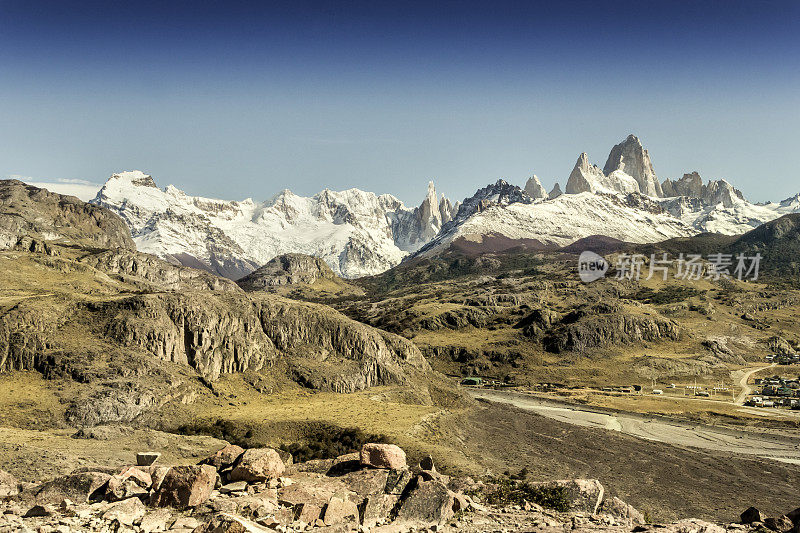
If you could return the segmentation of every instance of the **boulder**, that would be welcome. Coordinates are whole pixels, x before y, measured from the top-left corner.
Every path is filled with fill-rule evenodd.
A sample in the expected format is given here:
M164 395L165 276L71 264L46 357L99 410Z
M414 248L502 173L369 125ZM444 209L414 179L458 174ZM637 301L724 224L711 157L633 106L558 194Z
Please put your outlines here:
M596 514L603 500L604 492L604 488L598 480L590 479L575 479L573 480L560 480L549 482L533 483L534 486L544 487L561 488L565 489L571 511L583 512L590 514Z
M113 504L102 514L102 518L109 521L117 520L121 524L130 526L145 516L146 512L146 508L139 498L133 497Z
M248 487L248 483L244 481L238 481L224 485L219 489L222 494L228 494L234 492L246 492Z
M5 497L14 496L19 493L17 480L13 476L7 472L0 470L0 498Z
M170 470L170 467L162 466L153 466L149 467L144 467L143 471L147 472L151 477L152 481L151 490L155 491L160 487L163 481L167 474Z
M219 470L224 469L234 464L245 451L242 447L233 444L229 444L200 462L200 464L205 464L213 466Z
M229 514L219 514L211 519L203 525L195 529L193 533L268 533L274 531L273 529L267 529L241 517L236 516Z
M345 484L348 488L357 494L362 497L375 494L384 494L390 471L383 469L366 469L349 473L339 477L339 480Z
M763 522L764 518L761 513L757 508L751 506L740 515L740 519L741 523L746 524L750 524L754 522Z
M189 516L179 516L173 523L170 528L172 530L177 530L186 529L193 530L204 524L196 518Z
M362 525L368 528L372 528L380 522L389 519L392 511L399 501L399 496L390 494L376 494L365 497L362 509Z
M278 499L283 505L294 506L305 503L311 503L323 507L327 504L331 497L336 496L344 496L355 495L348 489L347 485L338 478L333 478L311 473L306 473L295 476L295 483L289 486L281 488L278 492Z
M142 497L147 494L153 483L151 475L144 471L134 467L126 468L122 473L112 476L109 480L105 492L106 498L110 501L118 501L127 499L131 497Z
M144 517L143 517L139 526L142 533L153 533L167 530L172 519L172 513L166 509L158 509L147 513Z
M209 465L198 465L194 466L177 466L170 468L159 487L152 495L151 504L157 507L165 507L170 506L180 509L197 506L208 500L214 488L217 476L216 469Z
M135 481L131 479L124 479L114 476L108 482L105 492L105 499L111 502L121 501L134 497L144 497L148 495L149 491L141 486Z
M353 471L360 470L362 467L359 451L353 453L345 454L337 457L333 460L332 464L327 473L330 476L336 476L345 474Z
M785 515L778 517L769 517L764 520L764 526L773 531L780 533L784 533L790 531L794 526L793 522Z
M158 452L141 452L136 454L137 466L149 466L153 465L156 460L162 455Z
M43 485L36 494L36 501L43 504L47 503L58 504L66 498L78 503L85 503L90 500L102 498L106 485L112 476L99 472L84 472L59 477Z
M436 471L433 459L431 455L428 455L422 459L419 464L420 469L422 470L434 472Z
M52 516L55 512L53 507L49 505L33 505L24 515L25 518L45 517Z
M795 525L800 524L800 508L798 508L786 514L787 518L789 518Z
M405 452L399 447L391 444L373 443L368 443L363 445L360 454L360 461L363 466L367 466L375 468L396 469L406 468L407 465Z
M334 496L330 498L325 508L323 517L324 525L329 526L339 524L346 522L354 522L356 525L359 521L360 515L357 505L347 499Z
M646 522L643 514L633 507L617 497L611 497L603 500L600 512L604 514L608 514L629 525L642 525Z
M269 448L254 448L246 451L242 454L238 462L231 472L229 477L230 481L262 482L271 479L275 479L284 473L285 466L276 450Z
M400 470L388 470L387 481L385 488L385 494L402 495L414 478L413 473L407 469Z
M307 524L312 524L322 516L322 507L319 506L312 503L302 503L295 506L295 512L294 519L297 521L303 522Z
M453 495L446 485L438 481L421 481L410 493L402 503L396 520L403 522L425 524L438 524L450 519L453 515L454 499Z

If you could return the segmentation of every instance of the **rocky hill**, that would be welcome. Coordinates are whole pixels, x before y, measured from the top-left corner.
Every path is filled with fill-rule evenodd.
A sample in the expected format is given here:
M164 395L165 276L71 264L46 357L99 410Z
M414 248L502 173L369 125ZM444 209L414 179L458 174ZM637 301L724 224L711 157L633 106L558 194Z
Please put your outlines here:
M0 180L0 249L23 249L37 246L37 243L49 242L55 244L80 246L82 247L135 249L128 227L116 216L106 210L81 201L74 197L60 195L14 180Z
M285 254L276 257L260 268L237 281L238 285L247 291L259 290L268 287L299 284L312 284L318 280L327 280L335 282L340 279L323 260L303 254Z
M328 307L289 300L269 294L247 294L234 283L205 272L165 262L153 256L134 251L124 224L112 213L100 207L25 186L15 181L0 184L8 206L2 220L27 220L9 210L21 210L31 221L17 226L16 242L39 239L43 250L2 252L2 312L0 316L0 372L35 371L48 378L67 378L86 385L72 398L68 417L72 424L89 425L112 421L130 421L170 403L191 401L192 375L209 386L226 374L262 375L273 387L296 383L308 388L346 393L380 385L401 384L419 392L419 398L431 402L427 390L428 376L435 378L421 353L410 341L352 320ZM106 242L123 247L103 250L98 245ZM125 385L131 376L140 377ZM326 266L322 275L331 276ZM101 236L110 227L110 236Z

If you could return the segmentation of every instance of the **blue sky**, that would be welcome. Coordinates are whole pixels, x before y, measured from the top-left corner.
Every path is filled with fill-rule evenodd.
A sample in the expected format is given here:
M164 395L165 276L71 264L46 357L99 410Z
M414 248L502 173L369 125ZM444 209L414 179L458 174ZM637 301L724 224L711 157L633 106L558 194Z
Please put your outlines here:
M612 145L634 132L648 148L659 176L674 178L696 169L706 178L727 178L754 201L783 199L800 191L796 159L800 138L800 2L392 2L286 2L51 2L0 0L0 175L30 176L35 182L62 179L101 182L114 171L140 169L152 174L161 186L172 183L190 193L226 198L266 199L285 187L307 196L325 187L340 189L354 187L393 194L414 205L423 199L428 179L434 179L440 191L457 200L500 176L520 185L535 172L547 187L564 182L581 151L602 167Z

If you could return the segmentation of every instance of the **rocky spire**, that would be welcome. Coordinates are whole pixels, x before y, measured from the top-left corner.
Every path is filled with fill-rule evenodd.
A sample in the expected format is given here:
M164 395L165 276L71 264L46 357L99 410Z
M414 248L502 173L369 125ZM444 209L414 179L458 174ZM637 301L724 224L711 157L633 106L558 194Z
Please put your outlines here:
M711 205L723 204L726 207L731 207L739 200L744 200L743 194L724 179L710 181L704 185L702 179L698 172L694 172L685 174L681 179L674 181L666 179L662 185L663 193L665 197L676 197L681 196L700 199L705 203Z
M536 199L542 198L546 199L548 196L546 191L542 185L538 177L534 174L533 176L528 179L525 185L524 190L531 198Z
M554 199L562 195L563 193L559 183L557 181L554 186L549 193L548 196L549 199Z
M654 197L662 197L663 193L661 185L657 178L647 150L644 149L640 141L635 135L631 134L622 142L613 147L602 172L607 176L618 170L634 178L638 184L641 193Z
M568 179L566 187L566 193L571 194L578 194L584 192L596 192L598 183L604 179L603 174L596 165L590 165L587 153L583 152L580 155Z
M439 211L441 219L442 224L445 224L451 220L452 220L455 212L454 208L449 199L442 195L441 199L439 203Z

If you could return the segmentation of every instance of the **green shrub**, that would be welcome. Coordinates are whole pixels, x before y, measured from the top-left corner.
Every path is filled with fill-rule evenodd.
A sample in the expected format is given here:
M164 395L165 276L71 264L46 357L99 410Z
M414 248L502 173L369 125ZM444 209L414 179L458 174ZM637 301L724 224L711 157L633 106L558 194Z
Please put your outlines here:
M536 486L524 481L502 480L497 483L497 488L486 495L486 502L495 505L504 505L513 504L522 505L526 502L534 503L546 508L561 512L566 512L570 510L570 501L568 491L565 487L553 486Z
M177 428L177 433L183 435L206 435L232 443L241 446L245 448L249 447L249 440L253 434L251 429L238 426L233 422L229 420L218 419L213 423L204 421L185 424Z
M370 442L387 443L387 436L367 434L357 428L343 428L335 426L324 426L309 432L301 442L285 445L281 445L281 449L290 453L296 462L302 462L314 459L325 459L334 458L348 453L352 453L360 450L363 444Z

